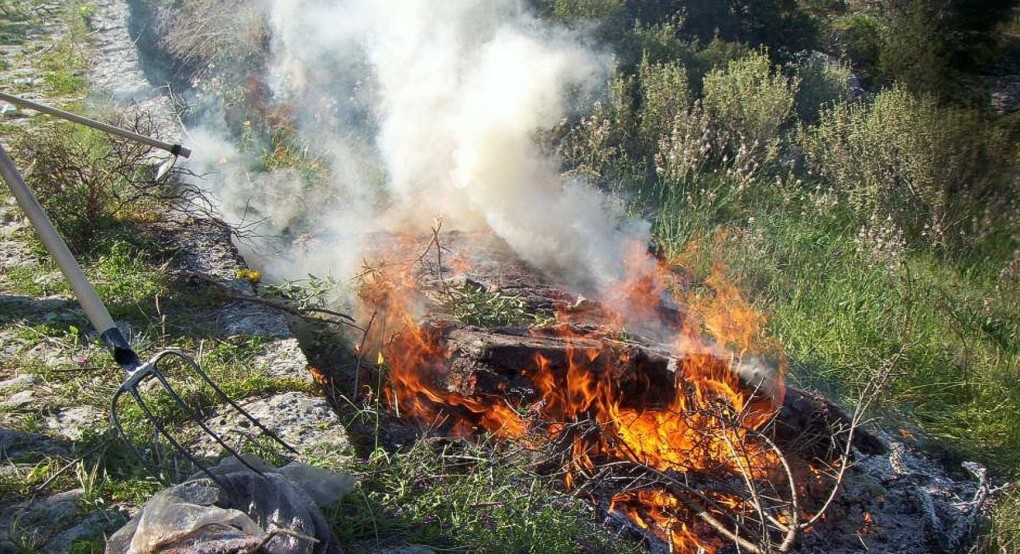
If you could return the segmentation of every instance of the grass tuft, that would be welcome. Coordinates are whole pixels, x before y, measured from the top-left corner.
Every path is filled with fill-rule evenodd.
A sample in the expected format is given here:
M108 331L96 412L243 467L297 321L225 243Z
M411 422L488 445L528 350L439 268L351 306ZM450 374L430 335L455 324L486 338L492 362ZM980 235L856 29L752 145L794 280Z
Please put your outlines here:
M593 510L585 501L559 491L554 478L532 473L518 453L502 451L489 445L429 441L423 438L408 450L392 454L377 450L357 469L364 474L357 490L345 499L335 511L341 542L346 545L424 544L434 548L486 553L525 552L631 552L637 549L602 526Z

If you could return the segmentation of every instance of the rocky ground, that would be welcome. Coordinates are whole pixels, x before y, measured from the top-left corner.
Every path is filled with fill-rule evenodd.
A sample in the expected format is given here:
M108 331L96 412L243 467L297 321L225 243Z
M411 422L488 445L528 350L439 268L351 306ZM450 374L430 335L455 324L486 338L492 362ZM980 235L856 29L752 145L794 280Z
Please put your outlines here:
M0 494L0 552L59 552L92 550L139 509L139 498L117 501L102 500L83 468L92 460L82 441L104 434L109 426L104 394L112 391L105 381L115 380L120 369L99 351L79 308L60 283L61 278L34 244L30 228L9 194L0 194L0 350ZM261 421L308 456L337 459L350 453L347 435L325 400L314 392L304 355L281 313L260 304L236 301L204 303L168 303L168 310L148 321L137 318L117 322L136 340L149 332L153 324L172 329L161 334L173 344L141 340L140 356L174 344L240 343L250 350L244 353L253 370L281 380L276 393L237 398ZM181 132L164 89L148 84L140 68L137 51L127 31L129 11L125 1L109 0L88 4L89 35L88 104L106 110L141 110L155 116L161 136L178 137ZM236 294L255 295L257 286L252 279L237 276L245 266L230 242L229 234L218 224L165 213L147 226L147 231L162 239L159 249L168 255L160 274L184 295L211 285L194 285L196 278L214 282ZM44 103L63 105L84 99L85 94L61 95L47 89L38 57L69 31L62 19L46 15L59 12L63 5L42 5L13 28L19 32L0 47L7 69L0 78L4 89ZM44 123L31 113L4 105L4 126L21 127ZM215 430L231 432L238 423L227 415L211 419ZM85 389L96 395L95 401L84 401L68 393ZM40 329L63 332L69 340L61 340ZM96 367L82 368L82 360L95 358ZM188 330L189 322L202 322L198 330ZM92 372L105 372L103 386ZM198 452L209 445L194 444ZM85 382L69 388L68 382Z

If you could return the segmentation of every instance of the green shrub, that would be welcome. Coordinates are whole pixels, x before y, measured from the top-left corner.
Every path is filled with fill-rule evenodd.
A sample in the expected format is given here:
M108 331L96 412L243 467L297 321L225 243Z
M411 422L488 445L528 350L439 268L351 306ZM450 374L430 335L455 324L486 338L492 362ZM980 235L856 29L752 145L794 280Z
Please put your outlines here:
M625 4L625 0L550 0L545 2L544 11L556 19L561 21L586 20L596 20L603 21L612 19L621 14Z
M626 170L628 154L640 151L636 141L637 133L637 119L634 101L634 91L637 81L633 75L626 75L617 68L608 82L608 96L604 102L596 102L591 115L583 118L567 132L559 147L560 153L566 165L572 172L592 181L605 184Z
M630 147L630 143L636 135L637 119L637 112L634 101L637 84L635 76L627 74L616 67L609 81L608 100L608 112L612 125L614 140L626 148Z
M187 186L174 188L165 181L155 181L151 171L151 148L129 140L111 139L108 135L80 125L62 122L46 123L18 137L15 149L25 171L27 184L33 189L50 218L73 252L88 257L99 243L98 238L120 220L128 217L142 219L150 217L152 205L162 202L196 199L196 190ZM151 120L144 113L134 119L118 121L113 124L144 134L155 135Z
M115 185L103 162L111 153L111 144L104 134L73 124L61 123L41 129L25 139L25 146L19 149L32 166L31 172L26 179L35 192L45 210L72 250L79 254L90 249L99 231L111 227L114 221Z
M830 58L823 54L815 53L800 62L797 73L801 80L801 84L797 96L797 111L801 120L807 122L816 122L822 109L850 99L850 82L852 75L847 66Z
M758 51L738 60L729 62L725 69L716 69L704 77L704 106L720 125L733 133L735 139L743 139L746 143L768 149L779 142L782 128L791 118L800 81L798 77L788 77L773 69L770 60L764 51Z
M659 142L672 131L673 121L679 113L687 109L690 103L690 93L686 70L680 62L658 63L651 63L647 54L643 57L638 74L641 97L641 107L639 115L639 136L646 152L655 152Z
M886 82L899 81L915 92L925 92L968 103L985 101L984 96L970 85L966 77L983 73L997 62L1006 51L999 49L997 44L1001 36L996 30L997 26L1015 16L1016 0L987 0L981 3L970 0L880 0L877 12L882 20L883 47L879 57L879 64Z
M696 101L690 108L682 111L675 116L669 133L660 139L655 160L656 173L663 182L671 186L684 185L696 180L720 155L720 142L727 142L719 139L719 132L711 118L702 107L700 101Z
M1001 166L1009 150L1004 134L987 128L981 114L972 111L940 107L932 97L916 95L899 86L880 93L870 105L843 103L823 112L819 124L801 133L801 143L810 169L829 181L845 196L862 220L874 216L883 219L890 215L909 240L923 239L929 244L946 246L962 234L980 206L992 196L1002 193Z
M653 25L644 25L638 24L624 37L618 49L623 57L637 60L646 57L653 63L682 63L687 72L687 78L692 97L700 95L702 90L702 80L709 71L743 57L753 51L741 43L723 40L717 37L703 43L696 39L690 40L681 37L682 22L670 21Z
M560 154L571 172L591 181L598 181L618 158L620 153L619 148L615 145L612 122L601 102L596 102L591 116L585 117L570 129L560 146Z
M887 20L883 30L883 46L879 58L879 67L885 81L902 83L913 92L939 93L947 90L955 79L950 73L950 39L947 35L945 13L939 5L944 1L918 0L888 2L883 13Z

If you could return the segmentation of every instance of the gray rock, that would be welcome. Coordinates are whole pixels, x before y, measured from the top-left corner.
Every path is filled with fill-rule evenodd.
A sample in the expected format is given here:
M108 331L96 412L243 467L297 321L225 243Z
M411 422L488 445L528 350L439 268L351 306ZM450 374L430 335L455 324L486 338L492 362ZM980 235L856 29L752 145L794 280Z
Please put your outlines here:
M252 335L276 338L290 338L292 334L286 323L284 315L279 312L264 306L245 302L234 302L224 307L220 315L220 324L228 335Z
M43 552L58 553L68 552L75 541L83 539L90 539L106 535L125 524L127 520L123 515L115 511L102 511L89 514L79 521L57 534L46 542Z
M33 283L47 287L56 287L65 280L63 274L58 271L41 275L33 279Z
M0 382L0 393L15 393L27 390L39 383L39 378L35 375L26 373Z
M62 349L48 343L44 342L35 345L27 351L27 355L43 362L48 367L57 367L71 362Z
M135 113L147 113L153 118L160 135L179 135L180 130L165 87L155 86L148 81L142 69L139 53L128 29L131 15L128 2L121 0L108 0L94 3L95 11L92 17L92 27L97 30L92 35L93 47L97 52L94 63L89 70L90 85L98 92L107 95L119 110Z
M12 430L0 427L0 452L4 453L5 457L14 460L30 454L34 456L46 454L60 456L69 456L69 447L61 440L56 440L38 433Z
M61 553L68 552L75 540L99 537L123 525L127 520L123 515L114 510L85 513L81 508L82 489L76 489L59 493L46 497L20 502L0 511L0 553L13 552L22 552L16 548L10 551L15 541L29 541L38 546L40 552L53 553Z
M74 489L69 491L61 492L47 497L24 501L16 504L3 512L4 519L10 521L16 518L19 526L23 526L28 529L34 528L45 529L59 529L72 518L80 513L80 501L83 494L83 489Z
M75 441L80 439L84 430L94 428L101 422L107 420L108 416L107 412L88 405L83 405L59 410L53 415L47 418L47 427L54 430L62 437Z
M277 341L267 346L267 352L255 358L254 362L256 367L263 370L266 374L276 377L296 377L311 382L312 378L308 370L308 362L296 339L289 338Z
M325 399L300 392L287 392L278 395L241 402L242 407L273 432L303 455L327 456L332 458L352 456L350 440L346 431ZM212 430L225 437L236 437L240 432L256 437L261 431L244 417L232 410L224 410L220 415L209 419L206 423ZM221 448L209 437L203 436L193 445L202 455L215 456L222 453Z
M12 395L6 399L0 402L0 412L9 412L22 411L34 409L37 404L37 399L33 390L23 390Z

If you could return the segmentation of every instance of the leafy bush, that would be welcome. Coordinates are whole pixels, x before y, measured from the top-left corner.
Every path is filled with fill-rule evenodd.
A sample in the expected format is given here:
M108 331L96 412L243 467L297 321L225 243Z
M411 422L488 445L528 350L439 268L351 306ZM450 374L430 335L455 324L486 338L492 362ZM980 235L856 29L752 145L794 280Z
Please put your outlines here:
M686 69L680 62L660 63L651 63L647 55L644 55L638 74L641 96L641 108L639 116L639 136L646 152L654 152L660 140L671 132L674 120L677 114L687 109L691 101Z
M817 122L820 111L824 108L849 99L851 94L850 85L852 74L847 66L821 53L814 53L801 61L798 67L798 75L802 81L797 97L797 111L801 120L808 122Z
M103 169L104 161L111 153L110 143L101 133L78 126L61 123L37 132L27 141L31 145L21 149L25 157L31 160L32 170L26 180L34 190L45 210L72 250L79 254L89 249L100 230L110 227L114 221L115 185L109 173Z
M612 19L621 14L626 0L548 0L543 7L545 12L554 18L563 21L570 21L579 19L604 21Z
M880 93L871 104L843 103L822 113L819 124L801 133L801 142L809 167L831 183L848 198L852 207L862 218L891 216L910 240L925 239L927 243L944 246L964 232L963 225L972 219L973 211L992 196L1009 192L1002 189L1001 167L1010 149L1004 134L988 128L980 113L967 110L940 107L932 97L915 95L900 85Z
M914 0L886 2L884 13L887 22L883 29L883 47L879 57L879 67L886 82L900 82L912 91L936 93L946 90L952 83L950 60L950 43L952 39L947 36L946 12L939 5L944 1Z
M844 59L850 62L856 71L866 80L870 80L876 74L880 56L882 51L882 43L881 24L875 17L864 13L853 13L835 18L830 25L830 29L832 48Z
M635 139L637 134L636 111L634 100L635 76L627 75L616 69L608 82L608 96L604 102L595 102L592 115L583 118L567 132L559 148L564 161L572 172L595 182L611 180L625 170L627 154L638 151Z
M711 118L697 101L692 107L679 113L674 117L670 132L661 138L656 156L656 173L663 182L673 185L680 185L697 179L717 156L719 145L718 129L714 126Z
M704 106L720 125L748 143L769 149L779 142L781 129L790 120L795 104L795 97L801 81L796 77L788 77L773 69L770 60L764 51L757 51L739 60L728 63L725 69L715 69L704 78ZM731 143L731 148L736 148L735 143Z
M607 171L619 156L620 152L615 143L611 120L601 102L596 102L591 116L585 117L572 127L562 142L559 151L564 161L571 169L571 173L578 175L587 180L598 181Z
M911 91L933 93L944 97L966 101L984 99L967 88L965 76L978 74L992 66L1004 52L996 48L999 35L995 30L998 24L1012 17L1018 0L987 0L981 3L970 0L880 0L878 13L883 21L883 48L879 58L879 64L886 80L904 83Z
M740 43L727 41L716 37L704 42L694 39L682 38L688 32L682 31L685 21L674 20L652 25L637 25L621 39L617 49L625 59L643 59L647 57L651 63L682 63L687 72L688 85L693 97L701 94L703 78L709 71L745 56L752 51Z

